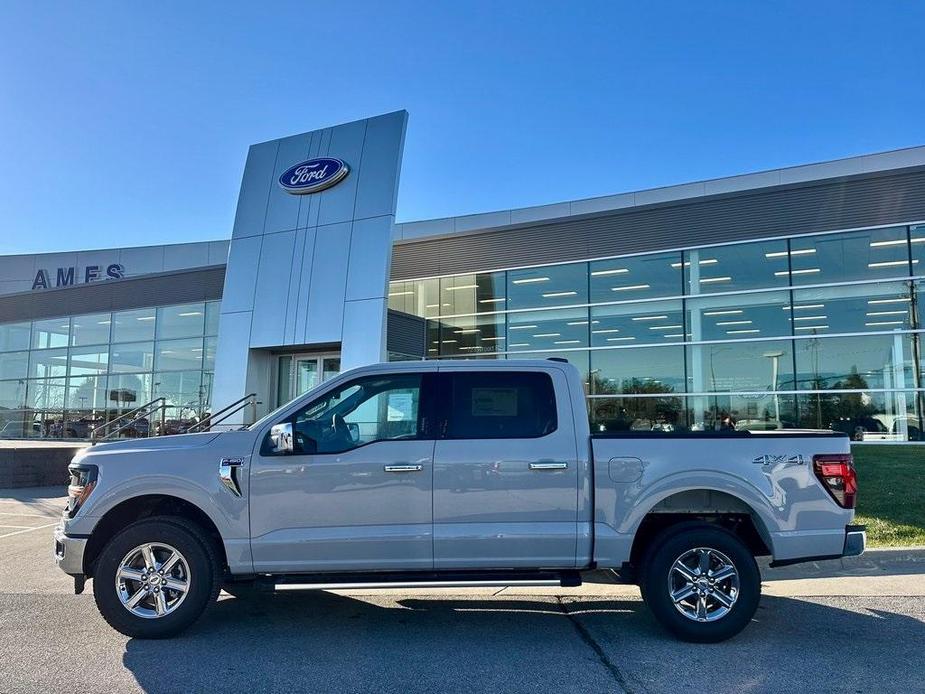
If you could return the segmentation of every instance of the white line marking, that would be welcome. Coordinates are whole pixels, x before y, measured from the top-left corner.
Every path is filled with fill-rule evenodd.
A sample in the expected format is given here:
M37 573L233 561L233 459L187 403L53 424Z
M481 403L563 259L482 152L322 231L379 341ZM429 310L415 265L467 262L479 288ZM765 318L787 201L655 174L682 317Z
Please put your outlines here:
M0 539L8 538L13 536L30 532L37 530L51 527L57 525L57 523L52 523L23 530L20 530L2 535L0 535Z
M0 512L0 516L13 516L26 517L49 518L53 518L57 516L50 514L19 513Z
M9 524L0 524L0 528L26 529L32 529L34 526L9 525L7 525Z

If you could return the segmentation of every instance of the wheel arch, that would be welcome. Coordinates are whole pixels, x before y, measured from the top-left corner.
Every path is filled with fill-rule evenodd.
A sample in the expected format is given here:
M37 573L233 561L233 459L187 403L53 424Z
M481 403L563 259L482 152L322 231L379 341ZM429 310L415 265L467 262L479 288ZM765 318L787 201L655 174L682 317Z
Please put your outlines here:
M112 507L97 521L88 539L84 554L84 572L88 577L92 577L97 559L109 540L124 528L136 521L157 516L170 516L182 518L194 524L202 530L207 540L213 545L222 565L223 570L227 571L227 553L221 535L216 524L208 514L195 504L183 498L169 494L155 493L135 496L121 502Z

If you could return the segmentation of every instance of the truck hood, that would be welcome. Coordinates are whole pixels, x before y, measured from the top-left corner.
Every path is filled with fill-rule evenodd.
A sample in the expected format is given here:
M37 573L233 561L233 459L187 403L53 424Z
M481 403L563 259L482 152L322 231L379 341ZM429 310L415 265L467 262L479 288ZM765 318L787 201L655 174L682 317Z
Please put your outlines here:
M131 451L151 451L171 449L188 449L204 447L220 436L223 432L204 432L200 433L172 435L147 438L128 439L98 444L85 450L87 455L97 454L120 453Z

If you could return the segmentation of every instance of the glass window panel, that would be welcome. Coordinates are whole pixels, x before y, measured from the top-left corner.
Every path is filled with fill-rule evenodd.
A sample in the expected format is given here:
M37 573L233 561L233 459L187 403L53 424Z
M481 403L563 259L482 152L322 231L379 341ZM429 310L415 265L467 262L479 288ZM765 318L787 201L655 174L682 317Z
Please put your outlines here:
M31 323L27 322L15 323L0 325L0 351L9 351L26 350L30 348Z
M684 258L685 285L689 294L695 294L788 286L787 240L775 240L763 242L731 245L685 251Z
M588 346L588 313L586 308L579 309L562 309L513 313L508 315L507 349L511 352L583 348Z
M0 353L0 379L22 379L27 377L28 371L29 352L9 352L7 353Z
M832 333L886 331L898 329L910 329L912 325L912 301L908 283L884 283L801 290L793 291L793 323L795 336Z
M67 349L49 349L45 350L37 350L30 352L30 365L28 374L30 378L43 378L64 377L67 373Z
M218 335L220 312L221 301L213 301L205 303L205 325L204 330L206 335Z
M71 321L71 346L79 346L109 343L111 320L111 313L101 313L78 316L74 316Z
M18 380L0 381L0 417L6 416L3 411L6 410L20 410L25 406L26 394L26 382L19 378Z
M167 406L177 408L176 415L188 418L202 410L202 403L205 399L205 393L202 386L202 371L195 371L154 373L154 397L165 397Z
M791 335L789 291L706 297L687 300L688 331L690 340L729 340L784 336Z
M589 395L624 394L653 394L684 393L684 349L681 345L635 349L592 350L591 355L591 365Z
M796 397L792 395L773 393L754 395L745 395L734 393L722 393L705 396L692 396L688 398L688 415L692 431L703 431L733 430L738 431L758 431L797 428Z
M612 397L591 399L590 418L592 431L601 432L642 431L657 431L664 432L683 431L687 429L687 414L685 410L684 398L676 396L659 396L655 397L626 398Z
M65 408L66 394L66 380L62 377L52 379L37 379L28 381L26 407L42 410L61 411Z
M533 352L521 354L508 354L507 359L547 359L551 357L558 359L564 359L578 368L587 391L588 381L588 377L590 369L589 363L590 357L589 351L585 350L576 350L574 351L540 352Z
M855 441L921 441L925 430L922 407L916 393L907 391L871 392L861 392L851 393L813 393L799 396L800 426L808 428L830 429L846 433Z
M72 348L69 356L70 376L102 374L106 373L108 364L109 350L107 345L96 347Z
M152 308L117 312L112 315L112 342L126 342L148 340L153 340L154 336L156 317L156 310Z
M769 391L794 389L792 347L790 339L762 342L718 343L689 345L687 351L689 392Z
M588 303L588 263L583 263L508 271L507 309L535 308Z
M925 275L925 225L920 225L911 227L910 232L912 267L912 275Z
M217 343L217 337L208 337L204 340L203 361L202 369L210 371L214 370L215 355Z
M913 385L912 350L912 340L908 334L896 334L804 339L795 341L798 389L810 390L857 389L880 388L905 388Z
M392 282L389 286L389 308L395 310L414 315L426 317L434 317L441 314L441 302L439 288L439 279L432 279ZM442 312L446 314L452 313L451 308L453 304L449 301L445 301L448 305L443 308Z
M178 370L201 369L202 364L203 344L201 339L189 339L185 340L158 341L155 357L155 369L159 371L170 370Z
M33 323L32 338L32 347L37 349L67 347L69 340L70 322L69 318L59 318L48 320L36 321Z
M871 230L791 239L792 284L797 285L840 282L856 280L904 276L909 275L908 253L905 227Z
M494 314L485 316L472 316L444 319L440 320L440 343L439 347L441 356L452 355L464 356L486 352L503 351L505 342L504 337L504 314Z
M212 389L214 378L214 373L210 371L204 371L202 374L202 401L203 413L207 414L211 411L212 395Z
M925 281L915 281L913 285L912 303L917 306L915 327L918 329L925 329Z
M72 375L68 380L66 406L69 411L84 414L88 414L105 411L107 407L107 380L106 375L96 376L89 375L76 377ZM90 432L81 432L81 437L88 436Z
M463 275L440 279L440 315L493 312L506 309L505 288L505 272Z
M683 293L682 289L681 252L659 254L590 262L590 272L591 302L602 302L639 299L663 296L678 296Z
M141 406L151 401L152 383L152 374L109 374L106 397L107 401L107 407L111 410L119 412L131 410Z
M591 307L591 345L595 347L634 345L654 343L684 342L684 336L682 304L681 300L649 302L637 304L622 304Z
M204 324L205 308L203 302L157 308L157 339L169 339L200 336L204 334Z
M111 345L110 360L110 372L128 372L151 371L154 360L153 356L154 346L152 342L140 342L142 343L117 344Z

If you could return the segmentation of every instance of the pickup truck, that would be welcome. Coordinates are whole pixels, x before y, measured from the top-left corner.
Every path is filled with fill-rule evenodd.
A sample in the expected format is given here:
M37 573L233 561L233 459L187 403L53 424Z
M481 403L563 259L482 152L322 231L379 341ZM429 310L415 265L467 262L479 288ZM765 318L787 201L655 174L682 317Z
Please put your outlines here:
M55 560L81 593L87 578L93 578L95 603L112 628L132 637L167 638L190 626L223 589L237 598L269 591L379 587L419 588L500 585L578 585L591 571L609 570L640 587L643 599L659 622L681 639L716 643L744 629L757 608L761 588L756 556L770 555L773 566L862 553L866 539L863 527L852 525L857 485L847 436L836 432L631 432L591 434L582 375L562 360L388 362L345 372L240 430L177 435L99 444L77 454L70 465L69 503L55 535Z

